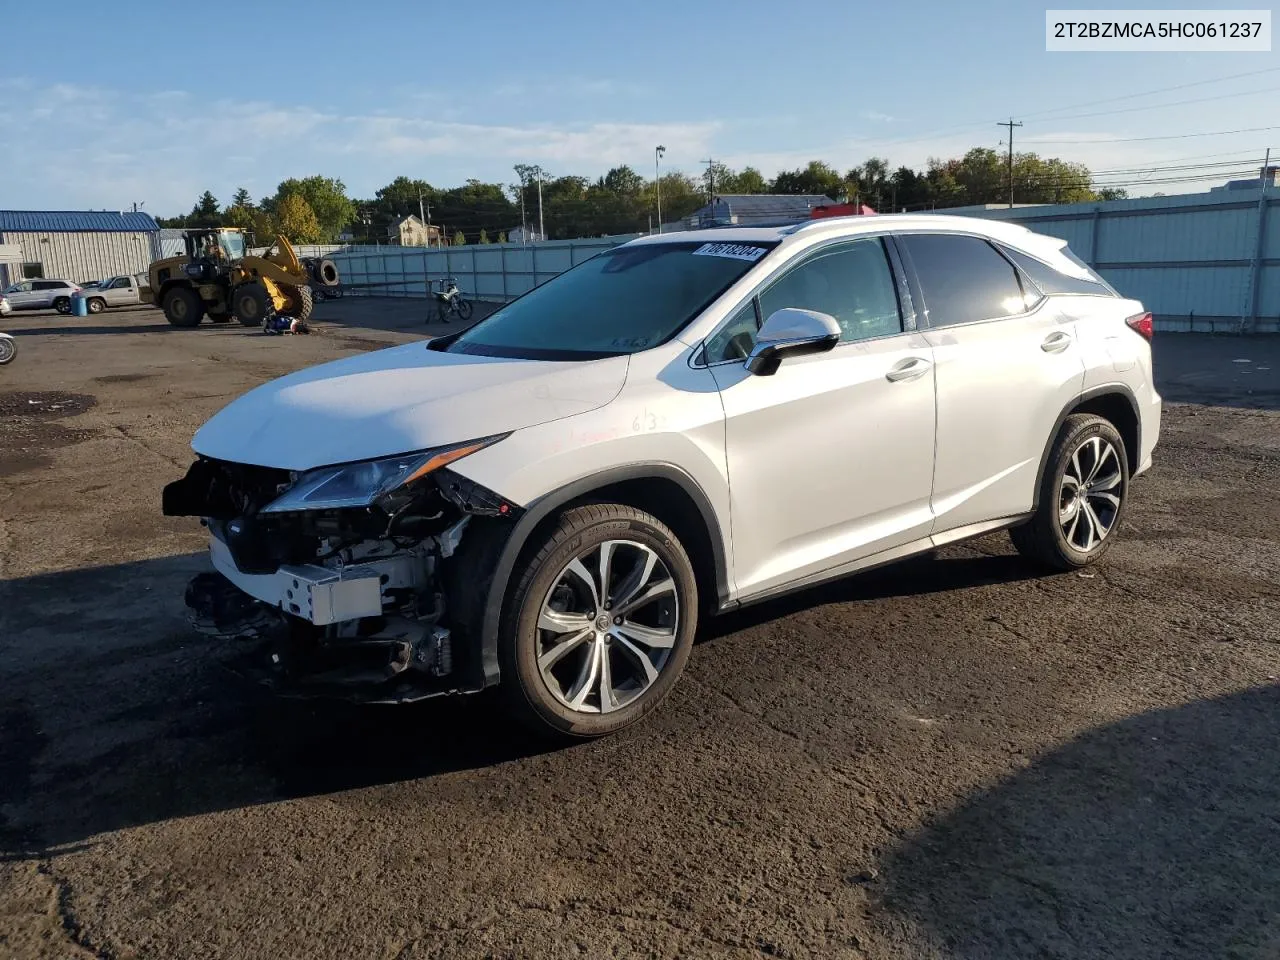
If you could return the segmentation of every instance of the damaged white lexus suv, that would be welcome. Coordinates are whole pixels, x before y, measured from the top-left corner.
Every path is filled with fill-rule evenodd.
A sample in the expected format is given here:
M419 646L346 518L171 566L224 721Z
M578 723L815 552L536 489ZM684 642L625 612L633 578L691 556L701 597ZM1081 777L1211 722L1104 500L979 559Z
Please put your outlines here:
M465 331L321 365L260 386L222 410L194 436L195 464L163 492L165 514L201 518L211 533L212 572L198 575L186 590L193 621L202 631L239 642L238 668L283 694L394 703L500 685L516 714L544 731L585 738L613 732L643 717L664 699L687 662L700 618L970 537L1008 528L1018 550L1046 566L1070 570L1096 561L1114 543L1134 477L1150 467L1162 406L1151 377L1151 314L1114 290L1059 241L1010 224L941 216L830 218L786 227L717 229L640 238L580 263Z

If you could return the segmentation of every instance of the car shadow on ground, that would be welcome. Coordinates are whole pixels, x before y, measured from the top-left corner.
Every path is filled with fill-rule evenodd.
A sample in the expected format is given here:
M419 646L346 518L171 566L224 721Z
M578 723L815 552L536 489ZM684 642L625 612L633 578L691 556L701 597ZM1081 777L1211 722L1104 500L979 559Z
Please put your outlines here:
M492 765L567 747L526 734L506 717L498 690L396 706L360 706L337 702L280 700L232 675L222 665L239 650L234 642L205 640L186 624L182 598L187 579L208 565L200 553L0 582L0 683L7 694L0 708L0 856L27 858L113 830L195 814L421 778ZM811 590L712 621L705 632L709 638L815 604L966 587L1035 575L1015 557L981 557L907 565Z
M1200 957L1271 958L1280 954L1280 688L1271 684L1219 698L1141 714L1090 730L1001 783L974 795L883 859L878 877L863 877L891 916L928 931L944 956L965 960L1038 957Z

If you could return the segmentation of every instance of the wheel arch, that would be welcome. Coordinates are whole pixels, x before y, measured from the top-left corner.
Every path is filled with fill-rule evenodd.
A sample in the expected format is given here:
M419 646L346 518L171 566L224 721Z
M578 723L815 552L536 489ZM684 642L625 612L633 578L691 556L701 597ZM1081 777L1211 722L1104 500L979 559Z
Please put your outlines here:
M1113 383L1091 389L1073 399L1060 413L1048 438L1041 457L1034 490L1033 509L1038 509L1044 473L1056 439L1066 419L1075 414L1088 413L1103 417L1115 427L1124 442L1130 475L1137 471L1141 454L1141 421L1137 399L1129 387L1121 383Z
M695 572L703 608L713 611L723 608L729 595L726 550L723 532L707 494L687 472L671 464L654 462L622 465L580 479L547 494L528 505L505 538L476 537L477 548L486 551L491 561L496 553L492 578L487 587L481 611L477 611L480 657L481 685L492 686L499 682L498 638L509 585L519 560L536 542L536 534L554 521L565 508L589 502L620 502L650 512L672 529L688 553Z

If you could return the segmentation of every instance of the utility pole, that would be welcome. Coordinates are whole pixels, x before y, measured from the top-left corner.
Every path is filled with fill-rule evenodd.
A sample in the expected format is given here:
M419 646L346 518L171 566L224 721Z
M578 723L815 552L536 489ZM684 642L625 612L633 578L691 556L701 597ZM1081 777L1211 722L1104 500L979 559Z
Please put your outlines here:
M521 187L520 191L522 224L521 229L521 238L522 246L527 244L528 240L528 229L525 210L525 191L526 181L522 174L521 181Z
M1020 127L1024 124L1020 122L1014 122L1011 117L1008 122L1001 122L996 125L1008 128L1008 177L1009 199L1009 207L1012 208L1014 204L1013 167L1013 131L1014 127Z
M661 234L663 229L663 225L661 209L661 198L660 169L659 162L666 149L665 146L659 145L655 148L655 187L657 206L657 214L659 233Z
M699 162L708 164L708 171L709 203L714 201L714 159L707 159Z
M543 172L540 167L537 168L538 188L539 222L539 229L540 239L545 241L546 237L543 213L542 190L542 180Z

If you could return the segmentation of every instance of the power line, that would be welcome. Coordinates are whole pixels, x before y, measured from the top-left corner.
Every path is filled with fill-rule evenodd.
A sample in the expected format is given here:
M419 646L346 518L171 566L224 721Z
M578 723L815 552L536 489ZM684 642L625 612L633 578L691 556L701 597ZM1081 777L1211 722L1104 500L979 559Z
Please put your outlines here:
M1232 130L1170 135L1121 138L1072 139L1066 140L1038 139L1029 139L1026 143L1063 145L1076 144L1143 142L1232 135L1237 134L1280 130L1280 126L1267 126L1266 127L1244 128Z
M1280 87L1273 87L1185 100L1159 104L1155 104L1081 114L1073 114L1062 117L1055 117L1029 122L1056 122L1133 112L1154 110L1233 98L1240 98L1279 91Z
M1064 110L1068 110L1154 95L1194 87L1250 77L1268 73L1280 71L1280 67L1272 67L1228 76L1180 84L1139 93L1130 94L1079 103L1046 110L1023 114L1024 118L1042 116L1047 113L1054 113Z

